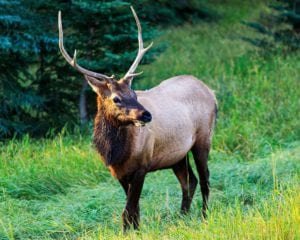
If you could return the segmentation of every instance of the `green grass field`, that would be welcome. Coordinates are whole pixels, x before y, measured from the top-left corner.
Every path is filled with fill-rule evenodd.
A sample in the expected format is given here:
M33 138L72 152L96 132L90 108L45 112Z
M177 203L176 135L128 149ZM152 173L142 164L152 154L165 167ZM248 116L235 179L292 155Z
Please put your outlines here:
M135 239L198 239L202 238L211 239L296 239L300 237L299 226L299 196L300 142L292 144L287 148L275 151L270 155L247 162L242 162L231 157L229 161L217 160L214 153L210 163L212 192L211 196L209 217L206 223L201 222L200 213L201 200L200 191L197 192L189 215L183 217L178 214L181 200L181 190L176 178L170 170L160 171L148 175L146 181L141 199L142 221L140 232L133 232L123 237L121 230L120 214L125 203L125 196L117 181L111 178L98 159L90 144L90 139L86 139L67 136L59 136L52 140L35 141L25 138L21 141L12 141L1 148L1 158L3 163L1 168L0 223L0 239L116 239L120 238Z
M137 232L132 231L124 236L121 230L121 213L125 203L125 196L118 182L112 178L99 159L92 145L92 136L78 133L69 133L65 130L57 136L47 139L35 140L25 136L22 140L11 140L0 145L0 239L175 239L300 239L300 126L299 103L300 55L295 53L285 57L279 54L261 58L259 51L240 39L242 35L253 36L257 34L241 24L241 20L255 20L262 11L266 11L266 1L230 1L219 1L217 9L222 18L218 22L202 23L193 26L187 25L171 29L154 42L167 41L170 47L153 64L141 67L144 72L144 77L135 79L135 88L156 85L162 80L175 75L184 74L193 74L215 89L219 104L219 116L209 163L211 174L211 188L210 209L207 221L203 222L200 217L201 195L198 187L189 215L183 217L179 213L181 198L181 190L176 178L170 170L160 171L147 175L141 199L141 229Z

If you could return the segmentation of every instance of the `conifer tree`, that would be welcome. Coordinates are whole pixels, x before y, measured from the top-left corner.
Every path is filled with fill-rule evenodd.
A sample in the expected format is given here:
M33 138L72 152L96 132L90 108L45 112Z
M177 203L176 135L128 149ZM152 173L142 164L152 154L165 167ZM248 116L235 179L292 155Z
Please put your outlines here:
M29 80L33 77L29 70L33 62L30 57L31 56L36 54L36 49L31 47L34 42L33 37L27 30L31 24L27 17L27 10L21 3L21 1L8 1L0 0L0 50L1 54L0 63L0 138L11 135L15 133L22 133L32 128L35 124L37 120L39 111L43 103L43 97L38 95L36 90L36 86L34 82Z
M51 1L37 0L0 0L0 50L1 54L0 63L0 138L8 137L17 134L30 133L36 135L43 135L50 129L59 129L67 123L78 123L78 105L80 101L80 114L82 122L86 122L95 110L94 96L87 86L83 77L70 67L60 55L58 45L57 14L61 9L65 38L65 46L70 53L78 49L78 63L88 69L108 75L115 74L120 76L126 72L134 59L137 51L137 29L129 6L134 5L143 26L143 36L145 43L158 34L157 27L181 23L198 19L208 18L209 14L203 4L193 0L179 1L166 1L162 0L154 1L147 0L137 1L115 0L55 0ZM149 63L164 48L157 44L146 56L142 63Z
M264 53L270 53L279 50L281 53L286 54L300 49L300 0L278 0L276 3L270 6L271 12L270 14L263 14L261 17L259 22L248 22L245 24L252 28L261 33L261 37L255 38L243 38L247 41L263 49Z

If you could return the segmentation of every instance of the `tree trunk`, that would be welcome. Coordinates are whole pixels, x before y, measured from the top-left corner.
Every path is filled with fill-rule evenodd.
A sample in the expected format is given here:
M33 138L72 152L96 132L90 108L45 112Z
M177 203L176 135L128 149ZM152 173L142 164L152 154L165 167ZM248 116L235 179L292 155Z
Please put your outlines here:
M87 81L83 78L83 82L80 94L79 104L80 118L81 126L85 126L88 121L88 117L86 101L86 90L88 85ZM92 42L91 40L94 33L94 29L92 26L89 30L91 36L89 42L88 40L88 45L90 46ZM92 56L88 56L89 58Z
M80 121L82 126L86 124L88 121L87 107L86 102L86 93L87 85L88 85L87 81L83 78L83 82L80 94L79 105L80 117Z
M294 11L294 19L292 19L293 21L293 31L299 34L300 32L300 21L299 17L300 13L300 0L295 0L293 9Z

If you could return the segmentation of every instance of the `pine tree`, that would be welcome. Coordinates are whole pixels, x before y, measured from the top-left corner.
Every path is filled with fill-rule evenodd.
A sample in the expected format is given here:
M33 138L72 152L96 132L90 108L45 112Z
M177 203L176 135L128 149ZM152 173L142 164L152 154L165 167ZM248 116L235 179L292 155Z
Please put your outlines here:
M38 113L43 103L43 97L39 96L36 91L36 84L27 80L33 78L30 71L30 66L33 62L31 61L30 56L36 54L36 49L32 47L34 41L32 35L26 32L29 27L30 21L26 18L27 10L21 3L21 1L0 1L0 50L1 54L0 63L0 138L28 131L33 129L36 122Z
M261 37L257 38L243 38L247 41L261 48L264 52L268 53L280 50L279 51L286 54L290 52L295 51L300 49L300 0L278 0L276 4L270 5L271 13L262 15L259 22L250 22L244 23L252 28L261 33Z
M83 77L70 67L62 57L58 48L57 14L61 9L67 51L71 53L76 49L78 50L78 63L88 69L108 75L115 74L121 77L128 69L135 57L137 49L137 30L129 5L134 5L142 24L144 42L148 41L158 34L157 27L172 24L180 24L186 21L194 21L198 19L208 18L209 14L203 4L193 0L179 1L152 1L148 0L138 1L112 0L103 1L93 0L55 0L51 1L33 0L20 0L8 1L0 0L0 41L0 50L1 54L0 67L0 138L11 136L17 134L30 133L36 135L43 135L50 129L59 129L67 123L78 123L78 107L76 103L80 102L80 113L82 122L86 122L95 110L94 96L87 86ZM157 44L145 57L142 63L149 63L165 48L161 45ZM87 100L89 108L85 109Z

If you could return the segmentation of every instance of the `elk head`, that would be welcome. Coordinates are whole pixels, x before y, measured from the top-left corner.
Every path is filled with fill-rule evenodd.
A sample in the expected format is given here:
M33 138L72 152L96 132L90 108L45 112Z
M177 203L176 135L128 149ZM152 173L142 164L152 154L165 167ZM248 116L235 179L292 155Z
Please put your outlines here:
M131 7L138 29L138 37L139 49L136 58L127 72L124 77L117 81L114 76L110 76L88 70L77 64L76 57L76 49L72 59L65 49L63 43L63 33L61 17L61 13L59 10L58 17L59 39L59 47L62 54L66 61L79 72L83 74L88 83L92 88L94 92L98 95L98 111L105 115L106 118L118 125L123 125L134 124L138 126L144 125L152 120L151 112L149 112L138 102L136 93L131 87L132 81L134 77L143 73L134 73L139 64L143 56L153 43L151 43L148 47L144 48L143 44L141 24L136 14L135 10Z

